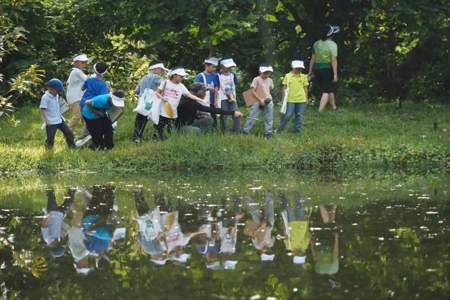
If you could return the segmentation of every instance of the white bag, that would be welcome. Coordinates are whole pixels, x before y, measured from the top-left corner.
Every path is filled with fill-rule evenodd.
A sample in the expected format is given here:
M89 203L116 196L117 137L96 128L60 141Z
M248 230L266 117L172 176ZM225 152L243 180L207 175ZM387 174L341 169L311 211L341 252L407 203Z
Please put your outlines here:
M282 105L280 111L282 114L286 114L287 109L288 97L289 92L289 88L286 88L284 93Z
M156 97L155 93L156 92L151 89L146 88L141 96L139 97L137 107L133 110L136 112L144 116L149 116L151 112L154 102L155 97Z

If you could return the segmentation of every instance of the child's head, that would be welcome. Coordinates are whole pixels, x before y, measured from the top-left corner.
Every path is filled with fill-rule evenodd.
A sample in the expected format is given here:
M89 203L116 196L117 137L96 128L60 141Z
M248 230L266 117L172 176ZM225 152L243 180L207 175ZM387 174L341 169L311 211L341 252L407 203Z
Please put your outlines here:
M273 68L271 66L267 65L261 65L259 69L260 76L265 79L266 78L270 77L273 72Z
M184 68L180 67L175 67L174 69L170 71L169 75L169 79L174 83L177 84L182 82L187 74L186 70Z
M332 39L336 33L340 32L340 27L338 26L334 26L327 24L323 27L323 28L321 36L321 40Z
M115 89L112 93L111 96L111 100L112 104L116 107L123 108L124 106L124 91L119 89Z
M206 89L204 84L202 83L195 83L191 85L190 89L191 93L200 98L204 98L206 94Z
M300 74L302 69L305 69L304 62L300 60L294 60L291 62L292 72L296 74Z
M162 62L156 61L149 64L149 71L153 73L161 76L165 74L168 70L164 65Z
M227 73L231 71L231 68L236 67L236 65L233 59L231 58L227 58L229 59L223 59L220 63L221 66L221 70L223 73Z
M51 94L56 95L60 94L64 91L64 87L62 82L58 79L57 78L53 78L47 82L47 89Z
M218 59L214 57L211 57L204 60L204 68L205 72L210 73L212 73L216 71L218 64L219 59Z
M88 55L82 54L80 55L78 55L73 58L73 63L74 67L78 68L79 69L85 69L87 65L89 60L87 56Z
M99 76L104 76L107 72L108 67L107 67L106 63L102 62L99 62L94 65L94 72Z

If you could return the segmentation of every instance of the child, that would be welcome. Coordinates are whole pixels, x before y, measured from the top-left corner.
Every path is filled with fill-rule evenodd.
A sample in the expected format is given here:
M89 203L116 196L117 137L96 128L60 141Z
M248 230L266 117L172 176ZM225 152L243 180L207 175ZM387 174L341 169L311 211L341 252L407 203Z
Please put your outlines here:
M295 60L291 62L292 70L290 73L286 74L283 80L284 91L288 93L287 98L287 107L286 112L282 118L279 129L281 132L285 128L289 120L295 112L294 128L294 132L298 133L301 130L303 118L303 114L305 109L305 105L308 101L308 79L306 75L301 73L301 70L305 68L303 61Z
M159 121L158 125L153 125L157 132L156 132L154 137L163 140L164 138L163 132L165 127L169 126L169 133L171 129L171 121L177 119L177 109L180 102L181 97L184 95L192 99L202 102L202 99L190 93L186 87L184 86L182 82L187 74L184 68L180 67L175 67L169 74L169 79L162 82L156 94L163 102L161 106L160 113Z
M72 132L65 122L61 114L60 107L59 99L59 95L63 92L63 84L60 80L56 79L52 79L47 82L47 90L42 97L40 104L41 114L45 122L46 126L46 132L47 136L46 143L48 149L52 149L54 145L55 134L58 129L62 131L67 143L70 148L75 148L74 137Z
M236 99L236 86L238 82L236 74L231 72L231 68L236 67L236 65L232 58L227 59L223 59L220 64L221 66L221 71L219 75L219 80L220 84L219 95L220 106L223 110L230 111L237 111L238 107ZM233 117L233 132L240 132L240 118ZM221 128L224 133L226 129L227 116L222 114L220 118L221 124Z
M84 108L83 106L82 114L89 132L92 137L92 145L93 149L105 149L109 150L114 147L113 138L113 131L112 122L106 113L106 111L114 107L121 109L122 111L117 118L118 119L123 112L124 102L124 92L120 90L116 90L111 94L100 95L86 101Z
M220 85L219 77L216 72L216 69L218 65L219 59L211 57L204 60L204 71L198 74L197 75L194 80L194 83L202 83L206 86L207 90L206 96L206 100L209 101L211 107L220 108L220 104L218 100L218 93ZM214 127L217 127L216 115L211 113L214 123Z
M138 85L136 89L136 94L140 97L143 95L145 90L148 89L155 91L157 90L162 80L162 78L168 70L161 62L155 62L149 65L149 74L145 75L141 80ZM148 116L145 116L139 113L136 114L134 131L133 132L133 141L136 143L140 143L141 139L142 139L145 128L148 121Z
M65 197L63 204L59 206L57 205L55 194L53 189L47 189L47 196L48 200L47 205L47 216L43 220L41 224L41 230L42 236L47 245L52 249L51 252L53 257L61 257L64 253L64 248L62 245L62 240L67 234L68 225L64 223L64 219L67 213L69 212L71 204L73 203L74 197L76 190L74 189L69 190L69 196Z
M103 62L99 62L94 65L94 74L89 77L85 82L82 88L84 92L80 102L80 108L82 113L85 104L88 99L92 99L96 96L107 94L109 93L109 89L108 85L104 79L104 76L107 72L107 65ZM86 137L89 133L85 124L82 131L81 138Z
M73 68L69 76L67 83L67 91L66 95L68 104L69 104L72 117L69 123L69 128L73 131L76 126L80 121L81 119L80 102L83 95L83 91L82 88L88 76L82 71L86 68L89 58L84 54L76 56L73 60Z
M273 81L270 77L273 72L273 68L270 66L260 66L259 71L260 75L254 78L251 85L252 90L253 94L258 101L254 104L252 106L250 113L243 130L244 134L249 134L251 130L255 124L258 117L261 111L264 113L265 133L265 137L268 138L272 137L273 131L273 104L272 97L270 92L274 87Z

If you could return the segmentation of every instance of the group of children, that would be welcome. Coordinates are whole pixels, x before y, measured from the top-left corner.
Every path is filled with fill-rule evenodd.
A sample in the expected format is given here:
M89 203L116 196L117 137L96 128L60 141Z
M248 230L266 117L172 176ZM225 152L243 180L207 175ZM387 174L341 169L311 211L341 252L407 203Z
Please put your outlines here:
M258 76L254 78L251 84L250 94L253 99L248 117L242 129L240 121L242 114L238 110L236 87L238 83L237 75L232 71L236 64L232 58L222 59L211 57L204 61L204 71L197 75L190 90L182 82L188 74L184 68L176 67L169 71L162 62L155 62L149 65L149 73L142 78L137 86L136 93L139 98L135 123L132 139L136 143L140 142L149 119L153 121L155 132L154 137L163 140L165 130L170 132L174 124L179 129L204 132L217 127L217 115L220 115L220 127L223 132L227 129L227 118L230 114L233 119L232 132L249 134L257 121L260 114L264 114L264 130L266 138L273 136L273 124L274 106L271 92L275 86L271 77L274 69L268 65L260 66ZM74 66L68 78L66 95L72 117L67 126L64 119L61 99L64 89L63 83L57 79L51 79L47 84L47 90L41 100L41 113L46 124L47 139L46 143L48 148L52 148L56 131L61 129L70 148L76 148L73 131L82 119L85 125L79 137L84 138L89 135L92 137L92 149L112 149L114 145L113 138L113 123L123 114L124 94L122 90L111 90L104 77L107 72L107 65L100 61L93 66L94 74L87 76L84 72L89 59L85 54L74 57L73 62ZM294 131L300 132L305 106L308 100L308 76L302 73L305 67L303 61L295 60L291 63L292 71L285 76L283 82L285 95L279 132L284 130L291 117L295 114ZM215 71L220 65L220 73Z

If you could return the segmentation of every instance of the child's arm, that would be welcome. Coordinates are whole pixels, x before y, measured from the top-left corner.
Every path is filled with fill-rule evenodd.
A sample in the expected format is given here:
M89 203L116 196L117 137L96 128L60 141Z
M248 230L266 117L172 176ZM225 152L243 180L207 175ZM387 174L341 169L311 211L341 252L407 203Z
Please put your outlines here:
M337 66L338 67L337 57L335 56L333 56L332 59L332 64L333 72L334 76L333 81L336 82L338 81Z
M184 95L194 100L201 102L203 102L203 99L200 98L196 96L189 92Z
M305 102L307 105L309 100L308 90L308 87L304 87L305 95L306 100L305 98L306 101Z
M315 63L315 54L312 54L309 66L309 69L308 76L311 76L313 73L313 67Z
M48 115L46 109L42 108L41 110L41 114L46 124L48 124Z
M101 110L98 109L94 107L93 102L92 100L88 100L87 102L86 100L86 106L89 107L92 112L93 112L97 115L101 117L105 116L105 113Z

